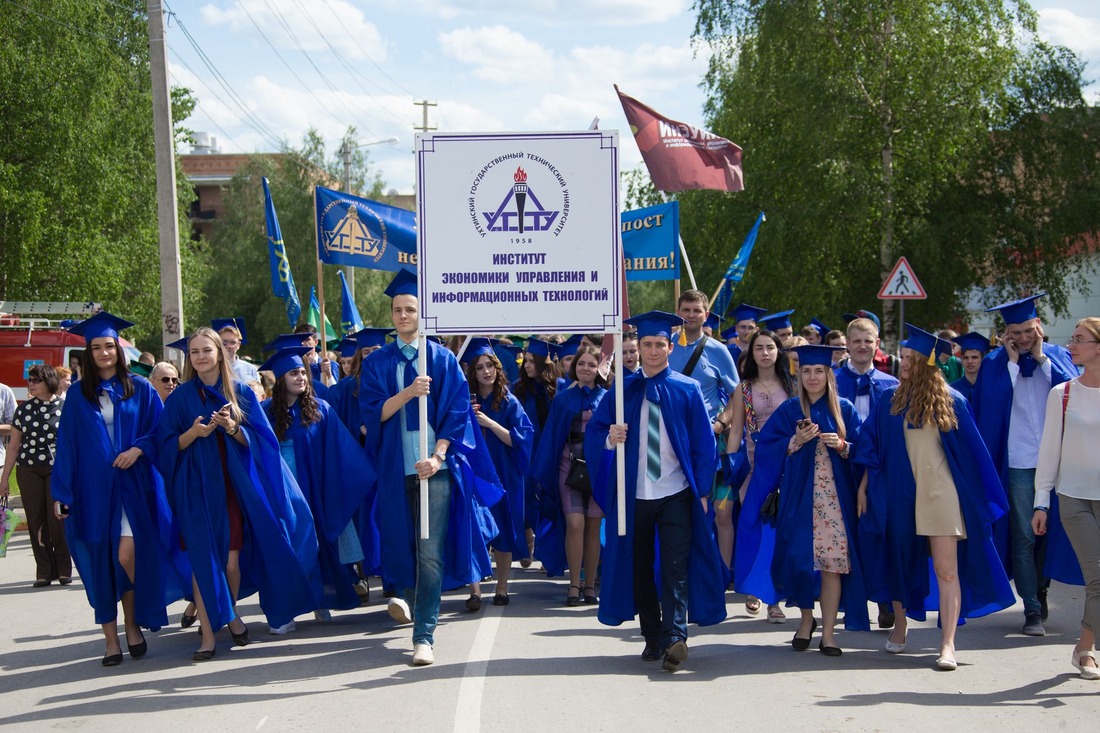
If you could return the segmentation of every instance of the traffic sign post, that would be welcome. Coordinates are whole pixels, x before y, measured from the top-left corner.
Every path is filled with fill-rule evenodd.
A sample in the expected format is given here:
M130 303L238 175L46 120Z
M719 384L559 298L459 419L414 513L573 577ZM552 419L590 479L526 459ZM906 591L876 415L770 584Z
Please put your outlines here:
M899 345L902 337L902 327L905 322L905 300L927 299L927 294L905 256L901 256L886 279L878 294L878 300L899 300Z

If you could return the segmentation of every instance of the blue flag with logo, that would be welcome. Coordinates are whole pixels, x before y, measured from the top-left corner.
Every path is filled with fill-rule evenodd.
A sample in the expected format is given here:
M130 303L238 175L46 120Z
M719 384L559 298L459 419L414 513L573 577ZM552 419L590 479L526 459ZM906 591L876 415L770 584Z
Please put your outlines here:
M283 299L286 307L286 313L289 323L292 328L296 325L301 313L301 308L282 237L280 227L269 188L268 180L265 176L262 180L265 199L265 212L266 232L268 241L271 281L274 295Z
M407 210L317 186L315 190L318 256L322 263L392 271L415 269L417 242L415 214Z
M677 201L621 213L621 239L624 255L624 270L627 281L660 280L672 280L680 278L679 241L679 209Z
M341 270L338 274L341 281L342 296L341 305L341 330L345 336L350 334L363 328L363 323L352 296L345 278L345 273Z
M754 247L761 222L765 220L765 213L761 212L726 272L719 293L710 309L714 313L724 316L731 300L734 286L742 280L745 273L750 256Z

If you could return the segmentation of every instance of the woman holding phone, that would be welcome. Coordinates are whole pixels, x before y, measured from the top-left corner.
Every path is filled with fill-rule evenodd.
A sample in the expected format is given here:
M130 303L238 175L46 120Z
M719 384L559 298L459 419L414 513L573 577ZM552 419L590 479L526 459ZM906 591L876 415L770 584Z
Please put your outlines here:
M278 442L251 388L233 378L222 341L214 330L204 326L179 346L189 354L182 384L168 397L159 426L160 465L193 569L192 586L203 636L193 661L209 661L216 653L215 632L228 624L235 645L249 644L251 634L236 610L237 600L257 591L269 625L276 628L291 623L295 616L320 608L319 578L311 577L317 562L317 540L310 511L293 475L280 458Z

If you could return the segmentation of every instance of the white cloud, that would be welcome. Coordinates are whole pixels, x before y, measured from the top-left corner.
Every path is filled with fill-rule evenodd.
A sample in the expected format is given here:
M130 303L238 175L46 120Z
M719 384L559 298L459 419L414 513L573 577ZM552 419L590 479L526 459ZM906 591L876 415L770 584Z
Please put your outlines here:
M267 46L256 30L257 24L273 45L282 50L298 50L298 42L307 53L317 53L329 59L333 48L349 61L365 61L369 58L379 63L387 59L387 46L377 26L368 21L361 10L346 0L242 0L223 7L211 3L200 8L204 23L213 26L225 25L236 31L255 36L257 43Z
M472 72L475 77L487 81L500 83L521 82L532 77L545 78L554 73L554 58L549 51L515 31L502 25L476 28L467 27L439 34L439 43L444 54L474 67Z
M1069 10L1060 8L1047 8L1040 11L1039 29L1042 36L1050 41L1067 47L1083 56L1089 56L1100 54L1100 20L1080 16Z
M507 11L509 20L534 19L544 23L566 26L580 22L615 26L652 24L665 22L688 10L691 5L690 0L530 0L512 4ZM472 20L501 14L501 0L404 0L399 5L411 7L419 14L430 14L445 19L465 18Z

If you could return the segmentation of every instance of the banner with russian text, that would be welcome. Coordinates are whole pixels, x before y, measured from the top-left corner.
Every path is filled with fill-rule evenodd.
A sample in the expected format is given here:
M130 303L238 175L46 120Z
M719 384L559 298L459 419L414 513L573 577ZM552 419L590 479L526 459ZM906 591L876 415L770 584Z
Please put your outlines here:
M416 268L416 218L414 212L319 186L315 188L318 256L322 263L391 271Z
M620 92L616 84L615 88L634 137L656 188L666 192L706 189L734 192L743 190L742 149L734 143L711 132L662 116L649 107Z
M416 135L420 315L426 334L560 333L613 333L621 330L623 286L618 164L618 132L590 130L573 132L473 133L421 133Z
M625 212L621 214L621 238L624 255L624 268L627 281L674 280L680 278L679 237L679 203L674 201L667 203Z

